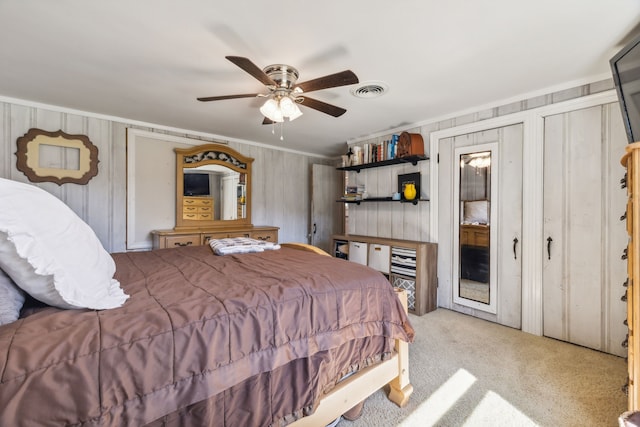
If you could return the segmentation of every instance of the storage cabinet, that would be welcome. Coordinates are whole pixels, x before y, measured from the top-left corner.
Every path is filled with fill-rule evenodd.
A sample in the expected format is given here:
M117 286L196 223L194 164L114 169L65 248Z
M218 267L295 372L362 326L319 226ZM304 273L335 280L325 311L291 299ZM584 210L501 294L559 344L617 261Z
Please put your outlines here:
M247 237L274 242L278 242L278 227L266 226L248 226L246 227L237 227L221 229L197 229L185 231L167 230L155 230L151 232L153 237L153 249L168 248L178 246L189 246L204 245L208 244L210 239L217 239L235 237Z
M332 240L334 256L365 264L387 275L392 286L407 290L409 311L414 314L421 315L436 309L437 305L437 244L424 242L351 235L333 235ZM344 252L348 246L348 252Z
M629 242L623 256L627 256L628 276L625 284L626 288L628 337L626 342L628 353L628 408L631 412L640 410L640 306L640 190L640 141L626 146L626 153L623 157L621 162L627 169L626 177L622 180L622 186L626 184L628 198L626 215L627 229L629 233Z

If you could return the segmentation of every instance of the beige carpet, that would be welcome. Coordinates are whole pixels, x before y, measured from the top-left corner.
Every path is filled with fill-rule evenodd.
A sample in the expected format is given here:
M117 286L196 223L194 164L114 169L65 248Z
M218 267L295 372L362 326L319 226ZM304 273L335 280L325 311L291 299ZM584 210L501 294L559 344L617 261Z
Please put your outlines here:
M509 426L563 426L617 426L617 417L626 410L626 397L621 390L627 376L625 359L547 338L540 337L444 309L438 309L421 317L410 316L417 334L416 341L410 347L410 375L414 390L407 408L400 409L388 400L381 390L366 400L362 417L354 422L340 421L338 427L411 426Z

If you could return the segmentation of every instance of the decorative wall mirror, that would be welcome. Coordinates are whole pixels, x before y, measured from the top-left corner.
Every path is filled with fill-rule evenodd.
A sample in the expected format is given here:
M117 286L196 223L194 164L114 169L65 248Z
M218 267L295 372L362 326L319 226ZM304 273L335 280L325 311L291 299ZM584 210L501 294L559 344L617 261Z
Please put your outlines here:
M455 221L454 236L454 302L463 305L496 314L497 290L497 250L496 246L497 192L497 151L495 144L485 144L480 146L461 147L455 150L455 158L457 163L454 184Z
M251 166L253 159L242 155L226 145L214 144L207 144L185 149L176 148L176 229L227 227L231 225L251 225Z
M26 134L17 139L17 169L23 172L31 182L53 182L59 185L70 183L85 185L98 173L98 148L84 135L71 135L60 130L53 132L32 128Z

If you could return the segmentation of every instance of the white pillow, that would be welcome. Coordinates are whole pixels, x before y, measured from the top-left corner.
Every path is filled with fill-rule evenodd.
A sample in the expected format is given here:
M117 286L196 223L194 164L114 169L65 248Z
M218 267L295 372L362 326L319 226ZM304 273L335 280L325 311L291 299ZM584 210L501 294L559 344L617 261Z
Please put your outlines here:
M0 325L10 323L15 321L18 319L25 300L24 293L21 289L17 287L10 277L0 269Z
M471 223L488 224L488 210L489 206L488 201L484 200L478 201L468 201L464 203L464 223Z
M105 251L93 230L66 205L51 194L35 186L0 178L0 266L14 281L21 288L35 298L47 304L62 308L76 308L107 309L121 306L128 297L122 290L118 281L114 279L115 264L111 256Z

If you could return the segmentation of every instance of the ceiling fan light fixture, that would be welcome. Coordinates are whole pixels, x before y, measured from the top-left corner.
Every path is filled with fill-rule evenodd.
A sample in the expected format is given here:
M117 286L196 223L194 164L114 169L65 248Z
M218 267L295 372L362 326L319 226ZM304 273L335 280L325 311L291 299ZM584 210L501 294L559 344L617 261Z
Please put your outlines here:
M280 99L280 103L279 103L283 116L289 118L289 122L290 121L294 120L302 115L302 113L296 102L289 96L285 96Z
M272 118L270 119L277 123L284 122L284 117L281 110L279 109L274 112Z
M261 97L267 99L259 110L265 118L261 124L282 123L287 118L292 121L303 115L298 105L300 104L331 116L338 117L345 113L345 109L315 99L300 96L304 93L325 89L356 84L360 81L351 70L346 70L336 73L297 83L299 75L298 70L288 65L282 64L274 64L261 69L248 58L236 56L226 56L225 58L246 72L266 86L268 94L254 93L220 96L200 97L196 100L204 102L229 99Z
M289 121L292 121L303 115L302 111L300 109L297 104L294 103L293 106L293 111L292 113L288 115L289 119Z
M260 108L260 112L266 117L272 121L277 122L282 122L283 120L282 112L281 112L277 101L273 98L269 98Z
M283 122L286 117L291 121L299 117L303 114L295 101L290 96L286 95L279 98L269 98L260 109L261 113L270 120L274 122Z
M296 107L294 102L289 96L285 96L280 99L279 105L282 112L285 117L287 117L294 113L295 107Z

